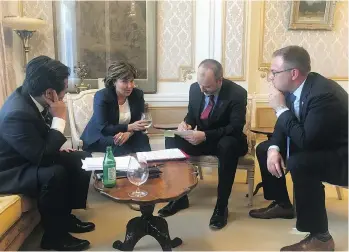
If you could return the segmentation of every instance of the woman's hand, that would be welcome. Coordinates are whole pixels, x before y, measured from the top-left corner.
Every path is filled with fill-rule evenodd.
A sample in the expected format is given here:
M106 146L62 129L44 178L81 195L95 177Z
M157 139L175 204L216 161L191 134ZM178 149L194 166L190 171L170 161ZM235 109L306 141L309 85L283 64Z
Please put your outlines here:
M114 144L120 146L122 145L131 137L132 133L130 132L121 132L117 133L114 137Z
M141 120L137 121L133 123L128 125L128 130L129 132L136 131L141 131L145 130L145 127L150 123L145 120Z

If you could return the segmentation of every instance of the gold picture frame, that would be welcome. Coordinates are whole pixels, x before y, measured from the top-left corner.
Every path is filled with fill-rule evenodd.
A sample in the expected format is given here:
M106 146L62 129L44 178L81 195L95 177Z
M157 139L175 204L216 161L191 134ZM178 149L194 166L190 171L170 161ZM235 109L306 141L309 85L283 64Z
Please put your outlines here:
M289 30L332 30L333 28L334 15L336 3L335 1L320 1L291 1L291 12L289 26Z

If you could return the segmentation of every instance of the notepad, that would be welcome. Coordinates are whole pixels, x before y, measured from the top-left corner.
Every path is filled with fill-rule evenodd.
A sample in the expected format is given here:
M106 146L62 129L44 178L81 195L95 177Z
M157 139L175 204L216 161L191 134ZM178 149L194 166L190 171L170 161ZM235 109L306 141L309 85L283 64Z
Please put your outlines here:
M154 161L159 161L178 160L183 160L188 158L188 156L178 148L174 148L172 149L168 149L156 151L144 152L140 152L136 153L137 155L137 160L144 159L149 162Z

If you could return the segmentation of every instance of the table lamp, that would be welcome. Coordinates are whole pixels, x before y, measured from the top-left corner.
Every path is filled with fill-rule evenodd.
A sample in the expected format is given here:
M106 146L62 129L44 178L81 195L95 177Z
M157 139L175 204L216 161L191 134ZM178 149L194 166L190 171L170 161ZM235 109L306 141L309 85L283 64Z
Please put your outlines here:
M46 24L45 20L34 18L25 17L19 16L7 16L3 18L3 25L11 28L18 34L21 39L23 44L24 54L24 69L28 62L29 49L29 41L35 31Z

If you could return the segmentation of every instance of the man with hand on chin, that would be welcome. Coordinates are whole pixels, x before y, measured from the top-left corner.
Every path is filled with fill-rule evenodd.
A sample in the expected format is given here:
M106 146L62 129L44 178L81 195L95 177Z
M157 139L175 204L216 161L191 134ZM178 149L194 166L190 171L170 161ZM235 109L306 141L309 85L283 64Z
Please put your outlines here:
M63 134L66 122L66 107L63 100L68 84L69 68L60 62L45 56L40 56L31 60L26 67L26 75L23 85L15 90L7 99L0 111L0 194L22 194L37 199L44 231L41 243L42 249L65 250L84 250L88 248L90 243L86 240L76 238L68 233L82 233L94 230L95 226L92 222L82 222L75 216L71 214L72 209L85 209L88 190L91 173L83 170L81 160L90 155L84 152L67 150L63 151L61 147L67 141Z
M281 248L282 251L331 251L335 249L333 238L328 231L328 223L325 205L325 192L322 182L326 182L336 185L348 186L348 94L342 87L335 82L311 71L310 56L304 48L297 46L288 46L274 52L268 79L273 83L270 85L269 104L276 111L277 120L272 138L258 145L256 152L261 171L265 199L273 201L268 207L249 211L250 216L254 218L266 219L281 218L289 219L294 218L294 211L287 192L284 168L290 171L293 180L296 205L297 222L296 226L299 231L310 233L306 238L298 243Z
M228 202L230 195L239 157L244 156L247 152L247 142L246 135L242 132L245 122L247 99L247 92L243 88L229 80L223 78L223 70L220 63L212 59L207 59L200 63L198 70L197 82L191 85L189 95L189 99L188 112L183 122L179 124L178 131L194 130L189 134L185 135L183 138L176 136L173 138L166 138L165 143L166 148L178 148L190 155L196 156L203 155L216 155L219 160L219 173L217 193L217 201L209 225L213 229L221 229L227 224L228 212ZM189 207L189 201L187 196L183 197L170 203L159 211L159 215L165 217L172 215L181 210Z

